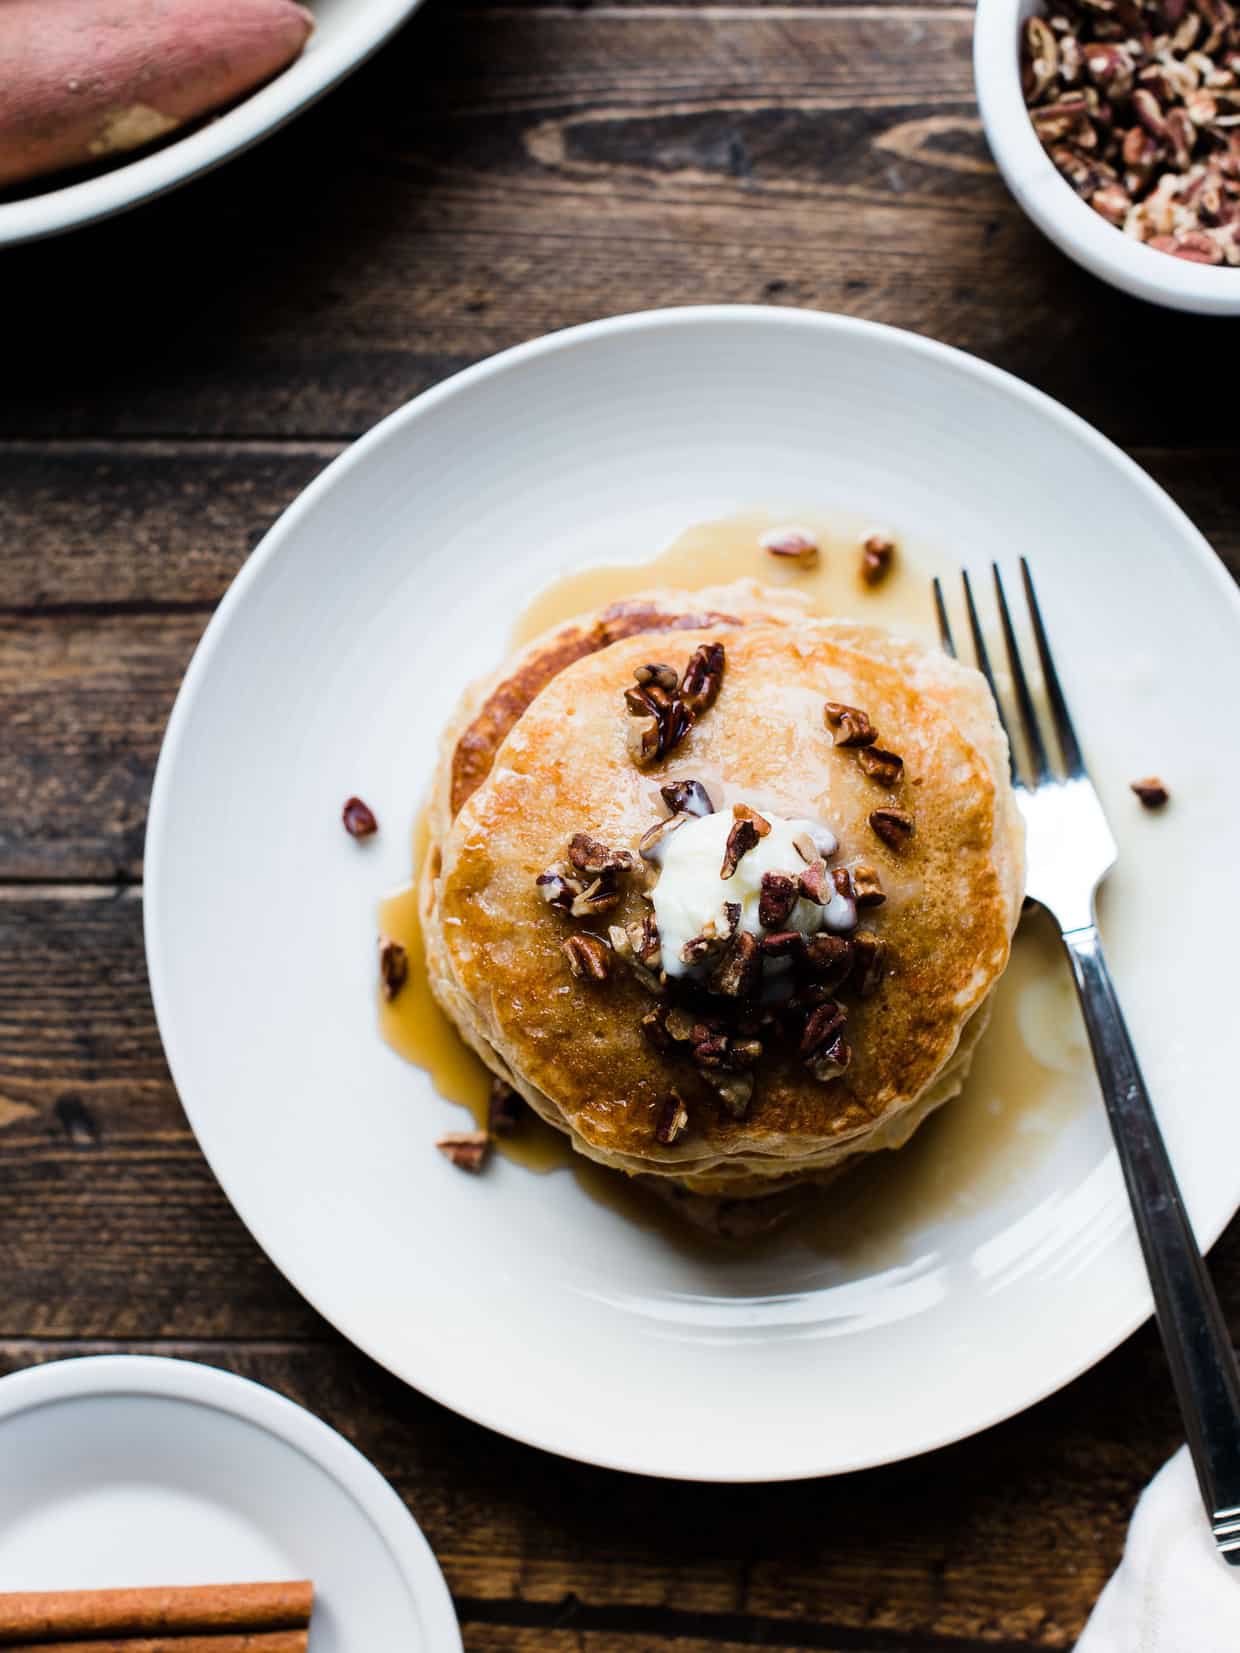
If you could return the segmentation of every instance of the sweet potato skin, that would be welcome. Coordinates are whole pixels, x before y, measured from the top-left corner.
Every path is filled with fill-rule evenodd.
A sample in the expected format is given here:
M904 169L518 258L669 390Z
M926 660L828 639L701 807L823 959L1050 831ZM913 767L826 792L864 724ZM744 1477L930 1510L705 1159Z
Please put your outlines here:
M94 163L146 143L235 100L272 77L299 55L314 26L312 15L294 0L0 0L0 187L68 168Z

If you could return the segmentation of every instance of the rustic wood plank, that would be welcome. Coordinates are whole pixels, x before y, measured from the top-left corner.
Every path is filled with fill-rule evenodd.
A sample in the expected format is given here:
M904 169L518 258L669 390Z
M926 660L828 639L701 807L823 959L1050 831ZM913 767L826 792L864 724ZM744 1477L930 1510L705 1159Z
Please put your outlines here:
M343 1430L391 1481L427 1531L466 1621L489 1622L466 1642L475 1648L543 1646L556 1625L600 1649L701 1643L971 1653L978 1648L1070 1648L1103 1582L1117 1561L1131 1509L1142 1486L1175 1445L1179 1428L1157 1339L1149 1327L1090 1374L1023 1417L932 1456L860 1475L784 1486L713 1487L628 1477L559 1460L482 1431L409 1390L334 1337L303 1347L133 1342L132 1347L205 1360L271 1385ZM1240 1231L1233 1229L1214 1257L1233 1314L1240 1298ZM96 1347L0 1342L0 1369Z
M36 893L0 896L0 1253L5 1259L0 1325L6 1333L31 1336L310 1335L322 1324L268 1262L232 1211L196 1146L166 1070L147 987L137 893L78 890L49 901Z
M1014 369L1128 441L1180 445L1200 432L1184 415L1187 365L1226 350L1216 322L1159 312L1113 293L1071 266L1027 224L989 165L973 108L967 11L861 8L824 11L522 10L475 12L431 7L350 83L269 143L186 191L75 237L73 258L58 241L12 251L6 259L7 304L24 322L8 353L0 430L13 434L348 435L455 368L523 338L604 313L705 300L793 303L863 315L937 336ZM1237 413L1225 400L1211 415L1211 440L1234 442Z
M220 444L216 443L16 443L0 447L5 510L0 518L0 612L40 608L209 607L219 600L247 553L285 507L342 447L336 443Z

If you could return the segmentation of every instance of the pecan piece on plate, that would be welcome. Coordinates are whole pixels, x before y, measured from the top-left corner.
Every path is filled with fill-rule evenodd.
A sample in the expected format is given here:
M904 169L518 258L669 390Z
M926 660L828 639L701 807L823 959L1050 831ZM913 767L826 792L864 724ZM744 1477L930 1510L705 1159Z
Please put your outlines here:
M677 691L679 684L678 675L674 667L664 663L648 663L634 669L634 676L638 685L644 687L652 685L670 695Z
M458 1168L475 1174L481 1171L489 1154L491 1141L487 1131L476 1131L447 1133L436 1141L436 1148Z
M761 536L759 543L766 552L782 562L804 568L815 566L819 555L819 547L815 539L805 530L795 527L784 527L770 530Z
M384 999L389 1002L393 1001L408 980L408 957L406 949L399 943L387 937L381 937L379 949L379 965L381 986Z
M862 545L861 578L865 584L872 587L877 585L890 573L896 549L894 542L884 535L876 533L868 536Z
M371 808L359 797L352 796L346 800L342 810L342 820L346 831L357 840L373 835L378 830L378 822Z
M1131 789L1145 808L1150 809L1160 808L1168 802L1170 795L1169 790L1157 776L1149 776L1131 783Z

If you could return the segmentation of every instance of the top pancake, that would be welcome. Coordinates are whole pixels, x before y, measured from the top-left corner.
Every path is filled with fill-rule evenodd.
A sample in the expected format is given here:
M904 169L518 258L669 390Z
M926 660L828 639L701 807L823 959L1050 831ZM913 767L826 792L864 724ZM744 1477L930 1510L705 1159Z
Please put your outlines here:
M748 587L733 603L706 611L755 618L749 625L692 629L701 596L669 594L658 619L674 636L625 635L559 665L510 724L453 820L450 796L437 808L438 875L430 878L427 931L434 988L472 1042L585 1149L610 1163L683 1177L723 1166L797 1170L859 1147L931 1088L954 1056L961 1033L1004 967L1020 894L1020 853L992 704L978 674L868 628L801 618L781 599ZM559 944L574 930L604 929L650 910L634 889L603 924L566 920L540 900L534 881L579 830L626 849L662 814L658 785L681 777L702 780L723 807L738 799L783 815L821 819L841 838L837 865L864 859L877 868L888 900L865 920L894 950L895 971L875 997L850 1003L847 1036L855 1054L846 1074L825 1084L812 1078L791 1050L765 1053L747 1119L733 1119L691 1065L656 1053L639 1030L652 999L622 968L600 986L572 978ZM622 695L635 667L655 657L681 667L697 644L719 640L727 647L727 665L720 697L666 762L641 772L627 756ZM851 751L833 746L821 715L826 699L862 707L905 761L905 779L891 792L864 775ZM885 846L867 824L870 811L887 803L914 813L917 833L899 853ZM658 1114L673 1083L688 1103L692 1126L673 1147L655 1141ZM479 713L496 707L494 684L462 712L462 727L479 728Z

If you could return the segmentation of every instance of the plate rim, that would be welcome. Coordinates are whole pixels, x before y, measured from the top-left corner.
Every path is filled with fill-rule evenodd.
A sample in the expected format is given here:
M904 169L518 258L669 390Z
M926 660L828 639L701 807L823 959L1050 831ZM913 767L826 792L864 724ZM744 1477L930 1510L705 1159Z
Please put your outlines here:
M505 1422L500 1407L460 1406L441 1385L420 1383L396 1368L368 1336L353 1329L350 1316L326 1310L300 1282L301 1267L268 1244L255 1221L237 1204L195 1124L194 1110L179 1079L171 1012L163 993L159 906L164 824L175 756L213 658L250 586L293 538L302 520L348 472L444 402L466 393L486 379L518 370L528 361L586 347L598 340L636 331L730 325L816 329L845 336L872 337L1011 396L1047 418L1122 472L1145 497L1153 512L1176 527L1240 627L1240 593L1221 560L1181 506L1122 448L1056 399L1001 368L956 347L886 323L802 307L716 304L669 307L620 314L550 332L484 358L426 389L385 416L324 467L275 520L244 563L215 610L190 659L167 722L151 790L144 849L144 941L152 1001L169 1071L199 1148L233 1208L258 1245L299 1294L355 1346L398 1379L452 1411L521 1444L601 1468L669 1480L724 1484L771 1484L813 1479L907 1461L982 1433L1053 1396L1119 1347L1152 1315L1154 1303L1146 1281L1141 1285L1141 1306L1083 1360L1068 1363L1021 1395L983 1410L966 1428L925 1429L913 1445L822 1463L811 1458L805 1467L769 1473L713 1471L703 1464L690 1471L620 1453L554 1444L535 1431ZM1240 1196L1194 1227L1204 1255L1240 1207Z
M288 123L358 69L420 8L424 0L369 0L375 15L364 28L360 18L344 31L342 38L316 48L313 34L308 49L283 70L219 116L179 136L150 153L123 162L99 175L0 203L0 246L24 244L71 232L122 213L162 196L244 153Z
M227 1370L191 1360L157 1355L109 1353L57 1359L18 1369L0 1378L0 1432L15 1418L49 1404L108 1396L130 1396L185 1401L209 1407L257 1427L304 1455L343 1489L376 1530L424 1620L431 1648L464 1651L453 1601L437 1558L412 1512L373 1463L337 1430L303 1406L263 1384Z

